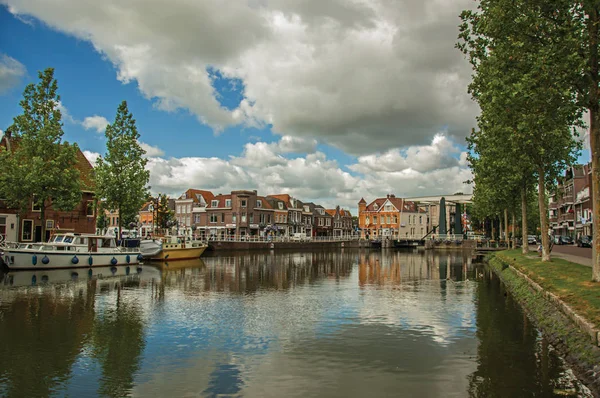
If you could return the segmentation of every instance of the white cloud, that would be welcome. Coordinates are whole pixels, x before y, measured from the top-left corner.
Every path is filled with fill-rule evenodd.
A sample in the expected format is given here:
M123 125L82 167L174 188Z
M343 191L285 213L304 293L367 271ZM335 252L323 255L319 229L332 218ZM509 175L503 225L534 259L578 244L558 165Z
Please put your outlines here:
M463 183L473 177L462 159L464 155L452 140L444 136L437 136L429 146L410 147L402 154L397 150L392 151L394 160L390 160L387 155L362 157L348 167L352 171L360 171L361 175L356 176L345 170L335 161L327 158L325 154L316 151L290 158L283 157L288 147L288 140L284 137L278 141L270 144L262 142L248 143L240 156L227 159L194 157L176 158L150 157L147 168L151 171L150 184L155 192L164 192L176 197L189 188L208 189L215 193L227 193L236 189L257 189L260 194L288 193L302 200L313 201L332 207L338 204L355 212L358 200L363 196L368 200L394 193L398 196L409 197L441 194L446 195L461 191L467 193L472 189ZM441 148L455 154L454 158L431 161L424 154L434 158Z
M457 36L460 10L476 6L471 0L351 0L347 1L287 0L252 1L230 0L225 8L220 0L187 1L147 0L142 7L138 2L62 0L58 2L43 2L32 0L6 0L13 14L34 16L59 30L88 41L117 67L118 79L125 83L135 81L143 95L154 100L157 107L166 111L187 109L217 131L234 124L257 126L271 125L274 132L283 135L316 138L354 154L367 154L392 148L428 144L437 132L445 128L449 136L460 140L468 134L478 110L466 91L471 71L468 63L454 46ZM219 70L226 77L242 79L244 86L244 99L238 108L231 111L220 106L208 72L209 67Z
M142 149L146 152L146 156L149 157L157 157L164 156L164 151L159 148L155 146L152 146L143 142L139 141L139 144Z
M8 91L17 85L26 74L26 70L25 66L15 59L7 55L0 53L0 94L4 93Z
M56 108L61 112L61 115L62 121L67 122L74 124L78 123L77 122L72 116L66 107L62 102L63 101L58 101Z
M98 158L100 155L99 153L93 152L86 150L84 150L83 153L84 155L87 159L94 167L96 166L96 162Z
M97 133L102 133L105 131L106 127L109 123L109 122L106 118L102 116L95 115L93 116L85 117L81 123L83 127L87 130L91 129L96 130Z

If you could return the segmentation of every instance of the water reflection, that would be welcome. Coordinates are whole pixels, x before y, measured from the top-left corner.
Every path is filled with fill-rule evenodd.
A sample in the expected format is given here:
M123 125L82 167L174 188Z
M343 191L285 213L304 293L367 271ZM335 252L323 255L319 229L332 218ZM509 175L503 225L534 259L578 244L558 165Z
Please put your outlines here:
M141 273L122 270L88 276L85 270L74 275L54 273L12 273L4 277L0 290L0 396L235 396L254 397L275 396L330 397L375 396L553 396L563 387L576 388L562 362L496 282L480 277L485 271L463 254L397 251L363 251L346 249L333 252L270 252L209 255L200 260L142 267ZM48 282L38 283L45 274Z

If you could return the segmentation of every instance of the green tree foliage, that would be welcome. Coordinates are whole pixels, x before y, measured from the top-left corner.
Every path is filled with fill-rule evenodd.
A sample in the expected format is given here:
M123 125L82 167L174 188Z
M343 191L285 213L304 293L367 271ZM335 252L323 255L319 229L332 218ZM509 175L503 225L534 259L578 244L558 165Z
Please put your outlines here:
M158 204L156 208L156 224L157 228L163 229L167 229L169 227L169 223L174 220L174 212L169 209L169 197L165 194L159 194L158 199Z
M475 154L471 159L475 175L476 191L484 191L492 209L502 203L505 210L515 201L510 199L520 190L524 199L532 176L537 180L543 247L543 260L549 260L546 188L574 159L579 147L574 135L575 128L581 125L581 110L571 86L582 66L581 60L569 53L575 41L571 33L573 25L568 16L558 13L549 21L547 8L543 3L506 0L481 0L477 11L464 11L461 16L462 20L459 47L469 58L475 72L469 90L480 105L482 112L478 122L481 131L469 142ZM522 199L522 210L526 209L526 201Z
M28 209L32 200L34 206L39 207L42 227L42 240L45 235L45 223L46 211L51 205L55 210L72 211L81 201L81 185L78 171L76 167L78 147L62 141L63 134L57 82L54 78L54 68L48 68L43 72L38 73L39 81L37 85L29 84L25 89L20 103L23 113L15 118L13 125L8 128L13 138L10 150L0 147L0 163L2 167L0 174L0 196L21 213Z
M115 121L107 126L105 134L107 141L107 151L104 157L100 156L97 161L96 172L96 182L97 196L104 200L105 208L119 211L119 235L123 225L133 221L141 208L148 194L149 171L145 169L147 161L143 156L145 152L138 143L139 136L134 118L127 108L127 104L124 100L118 107Z
M108 221L103 209L99 209L97 218L96 219L96 227L101 231L108 227Z

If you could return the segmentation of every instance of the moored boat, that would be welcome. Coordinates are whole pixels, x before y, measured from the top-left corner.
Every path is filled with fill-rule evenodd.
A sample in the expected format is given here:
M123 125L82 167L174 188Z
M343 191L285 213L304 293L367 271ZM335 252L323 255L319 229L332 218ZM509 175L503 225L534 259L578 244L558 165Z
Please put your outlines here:
M107 266L138 264L142 258L139 248L121 247L117 246L115 237L72 233L55 233L47 243L26 243L4 242L2 248L4 265L11 270L26 269L48 269Z
M153 256L149 256L150 260L155 261L170 261L194 259L199 258L209 245L201 241L191 240L187 237L183 236L180 237L176 236L167 236L162 242L162 250L157 254Z

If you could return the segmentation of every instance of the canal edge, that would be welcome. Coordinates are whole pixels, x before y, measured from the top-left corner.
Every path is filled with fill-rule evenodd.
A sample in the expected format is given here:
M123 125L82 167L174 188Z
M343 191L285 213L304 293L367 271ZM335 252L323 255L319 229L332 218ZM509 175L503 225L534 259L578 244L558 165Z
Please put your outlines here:
M547 291L518 269L508 262L493 253L484 258L484 261L495 275L501 280L511 294L520 304L529 317L574 371L576 375L592 392L596 397L600 397L600 364L599 331L589 322L579 315L555 295Z

